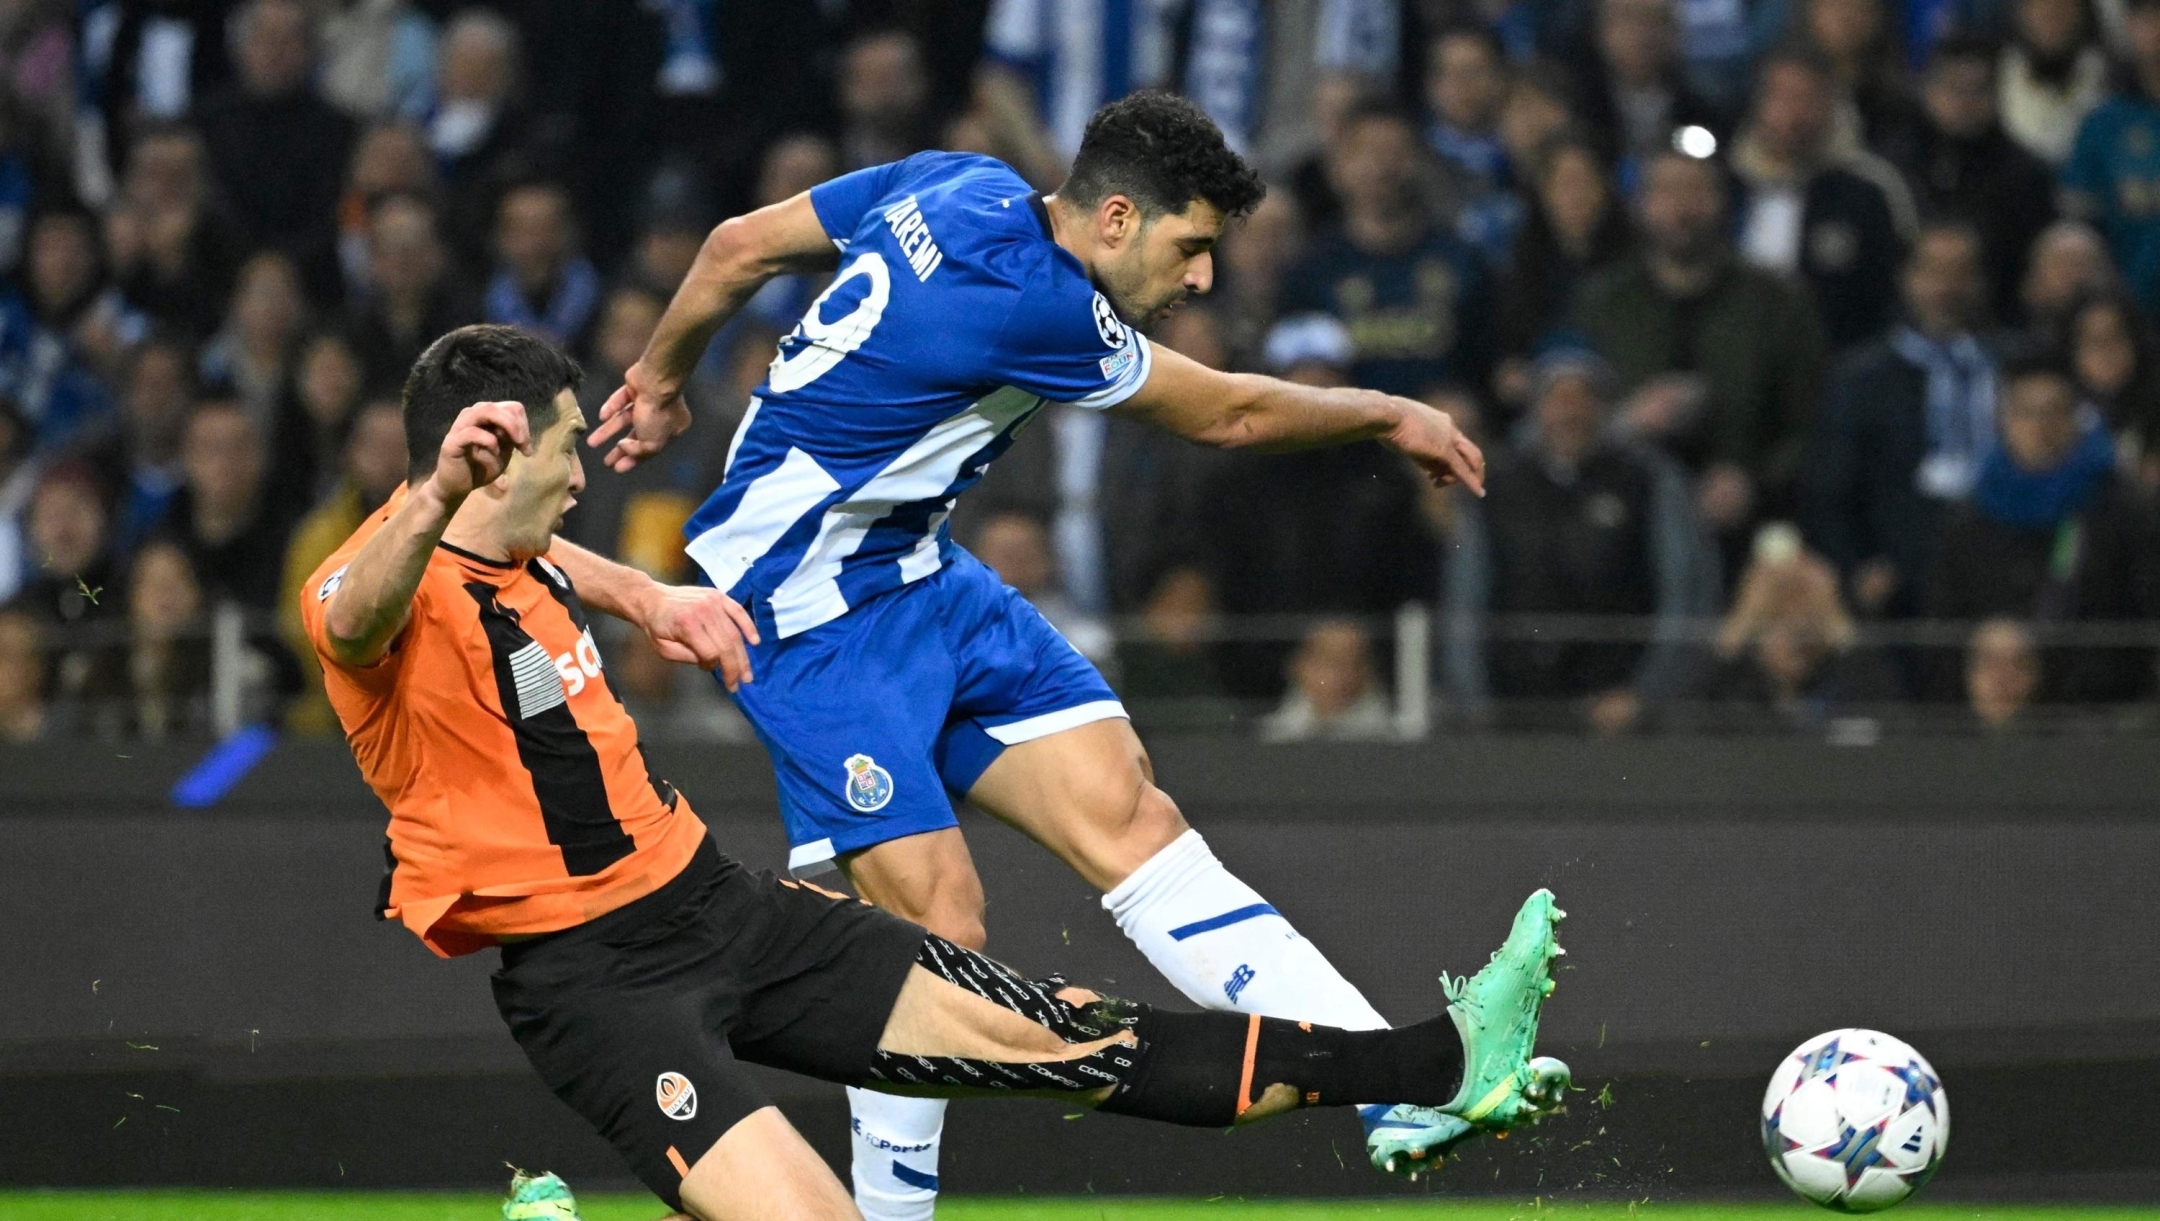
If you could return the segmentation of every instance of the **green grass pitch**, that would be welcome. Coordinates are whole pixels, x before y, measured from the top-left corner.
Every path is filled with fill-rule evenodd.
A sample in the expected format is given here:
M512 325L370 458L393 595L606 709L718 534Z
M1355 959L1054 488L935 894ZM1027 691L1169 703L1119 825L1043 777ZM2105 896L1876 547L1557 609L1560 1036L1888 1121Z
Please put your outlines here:
M1357 1202L1208 1200L1195 1202L1132 1198L957 1197L939 1201L943 1221L1219 1221L1249 1217L1264 1221L1724 1221L1790 1221L1830 1215L1798 1202L1773 1204L1543 1203L1498 1200ZM500 1216L498 1200L489 1196L440 1193L52 1192L0 1191L0 1221L489 1221ZM2149 1208L1968 1205L1913 1203L1895 1210L1896 1221L2129 1221L2154 1215ZM664 1211L649 1195L595 1195L580 1200L584 1221L657 1221Z

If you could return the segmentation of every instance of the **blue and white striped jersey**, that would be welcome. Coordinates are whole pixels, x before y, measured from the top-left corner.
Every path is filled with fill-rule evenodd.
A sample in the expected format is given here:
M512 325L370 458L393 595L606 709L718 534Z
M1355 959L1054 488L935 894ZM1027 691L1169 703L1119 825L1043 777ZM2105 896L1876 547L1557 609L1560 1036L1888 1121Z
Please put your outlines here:
M1148 340L1124 324L1077 259L1054 243L1042 203L1015 172L996 160L969 154L928 153L835 178L810 193L817 216L842 253L837 276L784 340L733 441L723 481L687 524L688 552L714 586L729 592L784 638L832 620L863 601L939 571L952 549L947 521L952 505L1048 399L1102 410L1124 401L1146 381L1152 362Z

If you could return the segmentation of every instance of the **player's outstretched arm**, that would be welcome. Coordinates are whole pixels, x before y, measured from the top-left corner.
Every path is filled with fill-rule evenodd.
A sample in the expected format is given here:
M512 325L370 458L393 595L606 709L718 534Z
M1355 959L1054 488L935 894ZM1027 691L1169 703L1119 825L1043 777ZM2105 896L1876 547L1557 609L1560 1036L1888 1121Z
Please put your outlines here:
M382 658L407 622L413 598L433 550L464 500L475 490L501 477L515 449L531 453L532 441L524 405L514 402L481 402L463 410L446 435L432 476L409 487L404 503L354 557L324 608L323 626L328 648L336 660L350 666L369 666Z
M683 387L715 334L769 279L786 272L816 270L833 266L837 253L806 193L723 222L710 232L639 361L625 373L625 384L606 401L587 443L596 448L613 442L602 460L613 470L626 472L690 426L690 416L681 396Z
M751 615L724 592L707 587L670 586L660 583L643 572L558 538L550 549L550 558L569 576L583 604L627 621L645 633L663 659L717 671L730 692L753 677L744 641L758 643L759 635Z
M1461 434L1448 414L1421 402L1363 389L1309 387L1262 375L1222 373L1156 344L1147 381L1116 410L1196 442L1220 448L1246 448L1269 452L1295 451L1376 439L1412 460L1437 484L1460 483L1483 495L1484 459L1479 447Z

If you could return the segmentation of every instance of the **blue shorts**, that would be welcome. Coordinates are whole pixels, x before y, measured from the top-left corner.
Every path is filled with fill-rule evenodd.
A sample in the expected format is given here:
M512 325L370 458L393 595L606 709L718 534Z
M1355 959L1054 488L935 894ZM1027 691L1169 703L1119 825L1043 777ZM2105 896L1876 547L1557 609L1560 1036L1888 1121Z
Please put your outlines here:
M822 872L834 857L886 841L957 825L949 792L964 795L1005 747L1127 713L1104 679L1025 599L972 556L956 548L942 569L786 640L764 628L764 642L749 650L755 678L733 697L772 757L791 850L788 867L798 873Z

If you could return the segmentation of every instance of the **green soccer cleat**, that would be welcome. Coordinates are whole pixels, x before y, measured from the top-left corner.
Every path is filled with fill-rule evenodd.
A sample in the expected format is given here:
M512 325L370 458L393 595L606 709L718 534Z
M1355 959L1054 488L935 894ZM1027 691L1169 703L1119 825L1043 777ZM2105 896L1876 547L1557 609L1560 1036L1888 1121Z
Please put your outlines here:
M1564 917L1549 890L1539 889L1520 908L1508 938L1483 969L1470 979L1441 977L1450 1002L1448 1009L1462 1038L1465 1056L1463 1084L1455 1100L1437 1109L1479 1129L1505 1131L1559 1104L1571 1077L1567 1065L1555 1059L1533 1055L1542 1003L1556 988L1549 971L1553 960L1564 953L1556 939L1556 927Z
M1377 1105L1360 1108L1360 1116L1365 1125L1368 1156L1375 1169L1416 1180L1424 1173L1440 1169L1446 1155L1462 1142L1478 1134L1478 1130L1466 1122L1432 1107L1403 1104L1393 1106Z
M573 1195L562 1179L551 1171L536 1175L513 1167L513 1177L509 1196L502 1206L503 1221L580 1221Z

